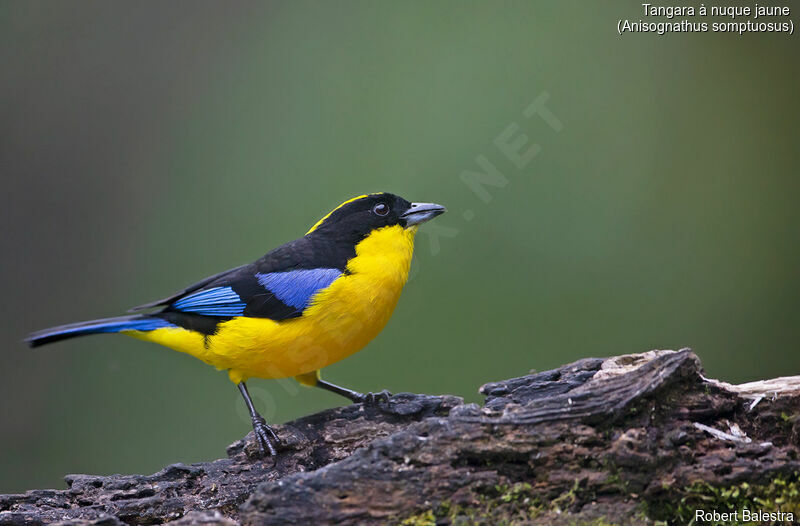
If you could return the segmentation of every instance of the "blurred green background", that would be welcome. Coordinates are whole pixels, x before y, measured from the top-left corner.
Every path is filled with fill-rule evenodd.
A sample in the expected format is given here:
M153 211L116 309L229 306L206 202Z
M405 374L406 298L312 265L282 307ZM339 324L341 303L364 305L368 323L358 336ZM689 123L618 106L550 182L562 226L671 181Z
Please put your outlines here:
M412 279L388 327L365 351L326 370L328 379L361 390L455 393L479 402L478 385L582 358L690 346L700 355L709 375L734 382L800 373L798 297L798 195L800 63L796 36L757 34L616 35L617 18L641 18L639 2L84 2L14 2L0 1L0 173L2 177L2 361L0 365L0 493L61 486L64 473L153 472L166 464L219 458L227 445L251 430L239 394L222 374L188 356L120 336L97 336L30 351L20 341L31 329L116 314L218 271L244 263L297 236L342 200L368 191L392 191L412 200L443 202L451 211L420 231ZM266 417L279 423L343 402L333 395L284 382L251 380L251 389ZM520 170L502 154L493 141L514 125L542 150ZM476 169L482 155L508 179L504 187L484 186L488 203L461 179L462 172ZM540 117L525 118L524 109L545 92L547 107L564 127L557 133Z

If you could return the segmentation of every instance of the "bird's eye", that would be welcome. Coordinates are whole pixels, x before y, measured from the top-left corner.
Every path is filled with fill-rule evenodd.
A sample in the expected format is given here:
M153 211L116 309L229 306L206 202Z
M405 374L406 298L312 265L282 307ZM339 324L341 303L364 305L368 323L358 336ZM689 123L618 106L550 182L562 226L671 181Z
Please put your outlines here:
M384 203L377 203L373 208L373 212L378 215L381 216L386 216L389 212L389 206Z

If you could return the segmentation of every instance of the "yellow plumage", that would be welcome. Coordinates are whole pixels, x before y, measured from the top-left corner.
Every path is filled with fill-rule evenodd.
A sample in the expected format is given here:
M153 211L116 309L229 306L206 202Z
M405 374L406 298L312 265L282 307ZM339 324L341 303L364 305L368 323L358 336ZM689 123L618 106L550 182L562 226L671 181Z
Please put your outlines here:
M128 330L124 333L140 339L154 342L191 355L221 370L228 370L231 381L238 383L251 377L264 378L281 378L305 375L334 363L360 350L379 333L388 321L396 305L408 276L417 228L394 225L374 230L355 246L356 256L347 262L347 271L328 287L317 292L301 317L280 321L239 316L221 323L216 334L207 336L184 328L164 328L146 332ZM312 377L298 378L301 383L313 384Z

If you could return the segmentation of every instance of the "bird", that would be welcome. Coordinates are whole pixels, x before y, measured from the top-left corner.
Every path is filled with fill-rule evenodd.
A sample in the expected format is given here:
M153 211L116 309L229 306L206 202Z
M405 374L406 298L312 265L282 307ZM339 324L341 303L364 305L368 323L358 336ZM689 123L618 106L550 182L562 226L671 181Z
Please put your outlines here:
M251 418L256 443L264 456L276 456L277 434L256 410L245 382L251 378L274 379L294 377L302 385L324 389L342 396L355 403L388 401L389 391L362 393L323 380L319 370L364 348L386 326L408 278L418 226L447 211L436 203L413 203L389 192L363 194L347 200L316 222L304 236L277 247L255 261L206 278L170 296L130 309L127 315L68 324L33 332L25 340L32 347L90 334L119 333L183 352L226 372L241 394Z

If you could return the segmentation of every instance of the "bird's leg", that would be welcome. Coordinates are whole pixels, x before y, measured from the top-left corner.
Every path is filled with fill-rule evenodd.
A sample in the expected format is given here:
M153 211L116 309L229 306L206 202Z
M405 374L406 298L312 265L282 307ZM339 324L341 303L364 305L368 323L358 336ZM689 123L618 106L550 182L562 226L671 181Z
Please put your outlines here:
M329 391L349 399L355 403L376 404L382 401L387 404L392 394L387 390L376 393L369 392L365 394L339 386L323 380L321 378L316 381L315 386Z
M271 427L267 424L265 420L256 410L250 397L246 384L243 381L237 384L249 411L251 418L255 437L259 445L262 452L265 456L270 455L274 457L277 455L275 445L278 441L278 437Z

